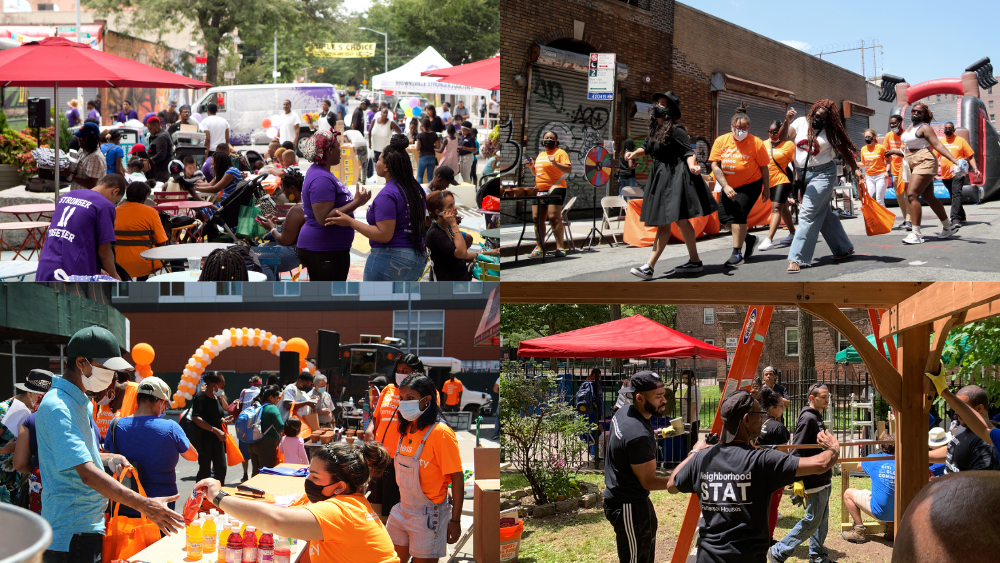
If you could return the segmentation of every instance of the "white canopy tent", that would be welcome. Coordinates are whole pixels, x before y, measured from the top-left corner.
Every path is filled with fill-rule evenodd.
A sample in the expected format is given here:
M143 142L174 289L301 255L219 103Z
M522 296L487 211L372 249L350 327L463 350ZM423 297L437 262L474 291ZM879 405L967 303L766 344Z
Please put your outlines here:
M412 60L402 66L385 73L373 76L372 85L375 90L384 90L397 91L405 93L422 93L454 95L489 96L490 91L454 84L442 83L438 82L439 78L420 76L423 71L452 67L433 47L429 47Z

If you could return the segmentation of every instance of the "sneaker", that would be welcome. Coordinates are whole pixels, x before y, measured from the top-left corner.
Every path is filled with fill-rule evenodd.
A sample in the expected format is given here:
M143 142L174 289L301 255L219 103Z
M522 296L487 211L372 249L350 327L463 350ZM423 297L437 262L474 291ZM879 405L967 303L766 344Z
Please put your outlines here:
M774 245L770 238L765 237L759 244L757 248L758 250L765 251L771 249Z
M868 542L865 533L866 528L862 525L855 525L850 532L842 532L842 536L846 541L858 544Z
M921 236L916 233L911 232L909 235L902 240L903 243L911 245L920 244L924 242Z
M941 231L937 236L938 239L945 239L950 237L956 234L958 230L957 226L953 224L948 224L950 225L946 228L943 227Z
M794 238L794 234L791 234L781 240L780 244L786 244L790 245L793 242Z
M682 265L673 269L674 273L701 273L703 270L703 262L694 262L689 260L689 261Z
M724 264L724 266L729 267L735 267L740 265L744 263L744 257L739 251L734 249L733 253L730 257Z
M910 221L904 221L902 225L903 230L911 231L912 229L912 222Z
M747 234L745 238L745 252L744 259L749 259L752 255L755 249L755 247L758 241L758 237L754 235Z
M645 264L638 268L632 268L630 271L631 274L642 279L647 280L651 280L654 274L653 268L649 264Z

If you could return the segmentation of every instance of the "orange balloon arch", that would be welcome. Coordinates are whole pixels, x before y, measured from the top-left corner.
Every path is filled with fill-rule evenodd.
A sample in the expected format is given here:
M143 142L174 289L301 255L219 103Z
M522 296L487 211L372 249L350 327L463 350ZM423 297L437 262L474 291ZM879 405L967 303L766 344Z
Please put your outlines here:
M315 376L315 364L304 359L309 353L308 343L303 339L298 337L287 340L257 328L250 329L245 327L225 329L219 334L208 339L192 354L184 368L181 380L171 402L171 407L175 409L184 407L187 400L191 399L197 391L201 375L219 353L228 348L236 346L247 347L256 347L278 356L282 351L298 351L300 359L299 366L300 371L308 371Z

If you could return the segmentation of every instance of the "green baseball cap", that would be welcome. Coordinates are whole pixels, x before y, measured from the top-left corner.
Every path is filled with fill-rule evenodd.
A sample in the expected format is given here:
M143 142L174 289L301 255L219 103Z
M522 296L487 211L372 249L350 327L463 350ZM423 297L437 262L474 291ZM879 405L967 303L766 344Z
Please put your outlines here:
M80 357L91 358L108 369L118 371L133 371L134 367L121 357L120 346L115 336L107 329L96 326L92 326L77 331L71 338L67 347L67 355L71 358Z

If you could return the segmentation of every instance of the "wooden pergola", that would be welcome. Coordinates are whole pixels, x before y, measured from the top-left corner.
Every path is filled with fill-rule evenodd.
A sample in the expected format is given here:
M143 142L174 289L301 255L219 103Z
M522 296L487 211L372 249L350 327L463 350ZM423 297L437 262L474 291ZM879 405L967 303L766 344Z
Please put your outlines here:
M898 526L906 509L928 480L927 419L935 389L924 375L925 370L937 373L943 348L951 328L1000 315L1000 282L867 282L845 283L821 282L674 282L650 284L603 282L569 282L557 283L505 282L502 303L518 303L699 305L703 304L795 306L823 320L839 331L857 350L871 376L874 386L896 411L896 484L895 521ZM881 319L877 334L881 338L897 336L897 370L867 339L841 310L851 308L887 309Z

